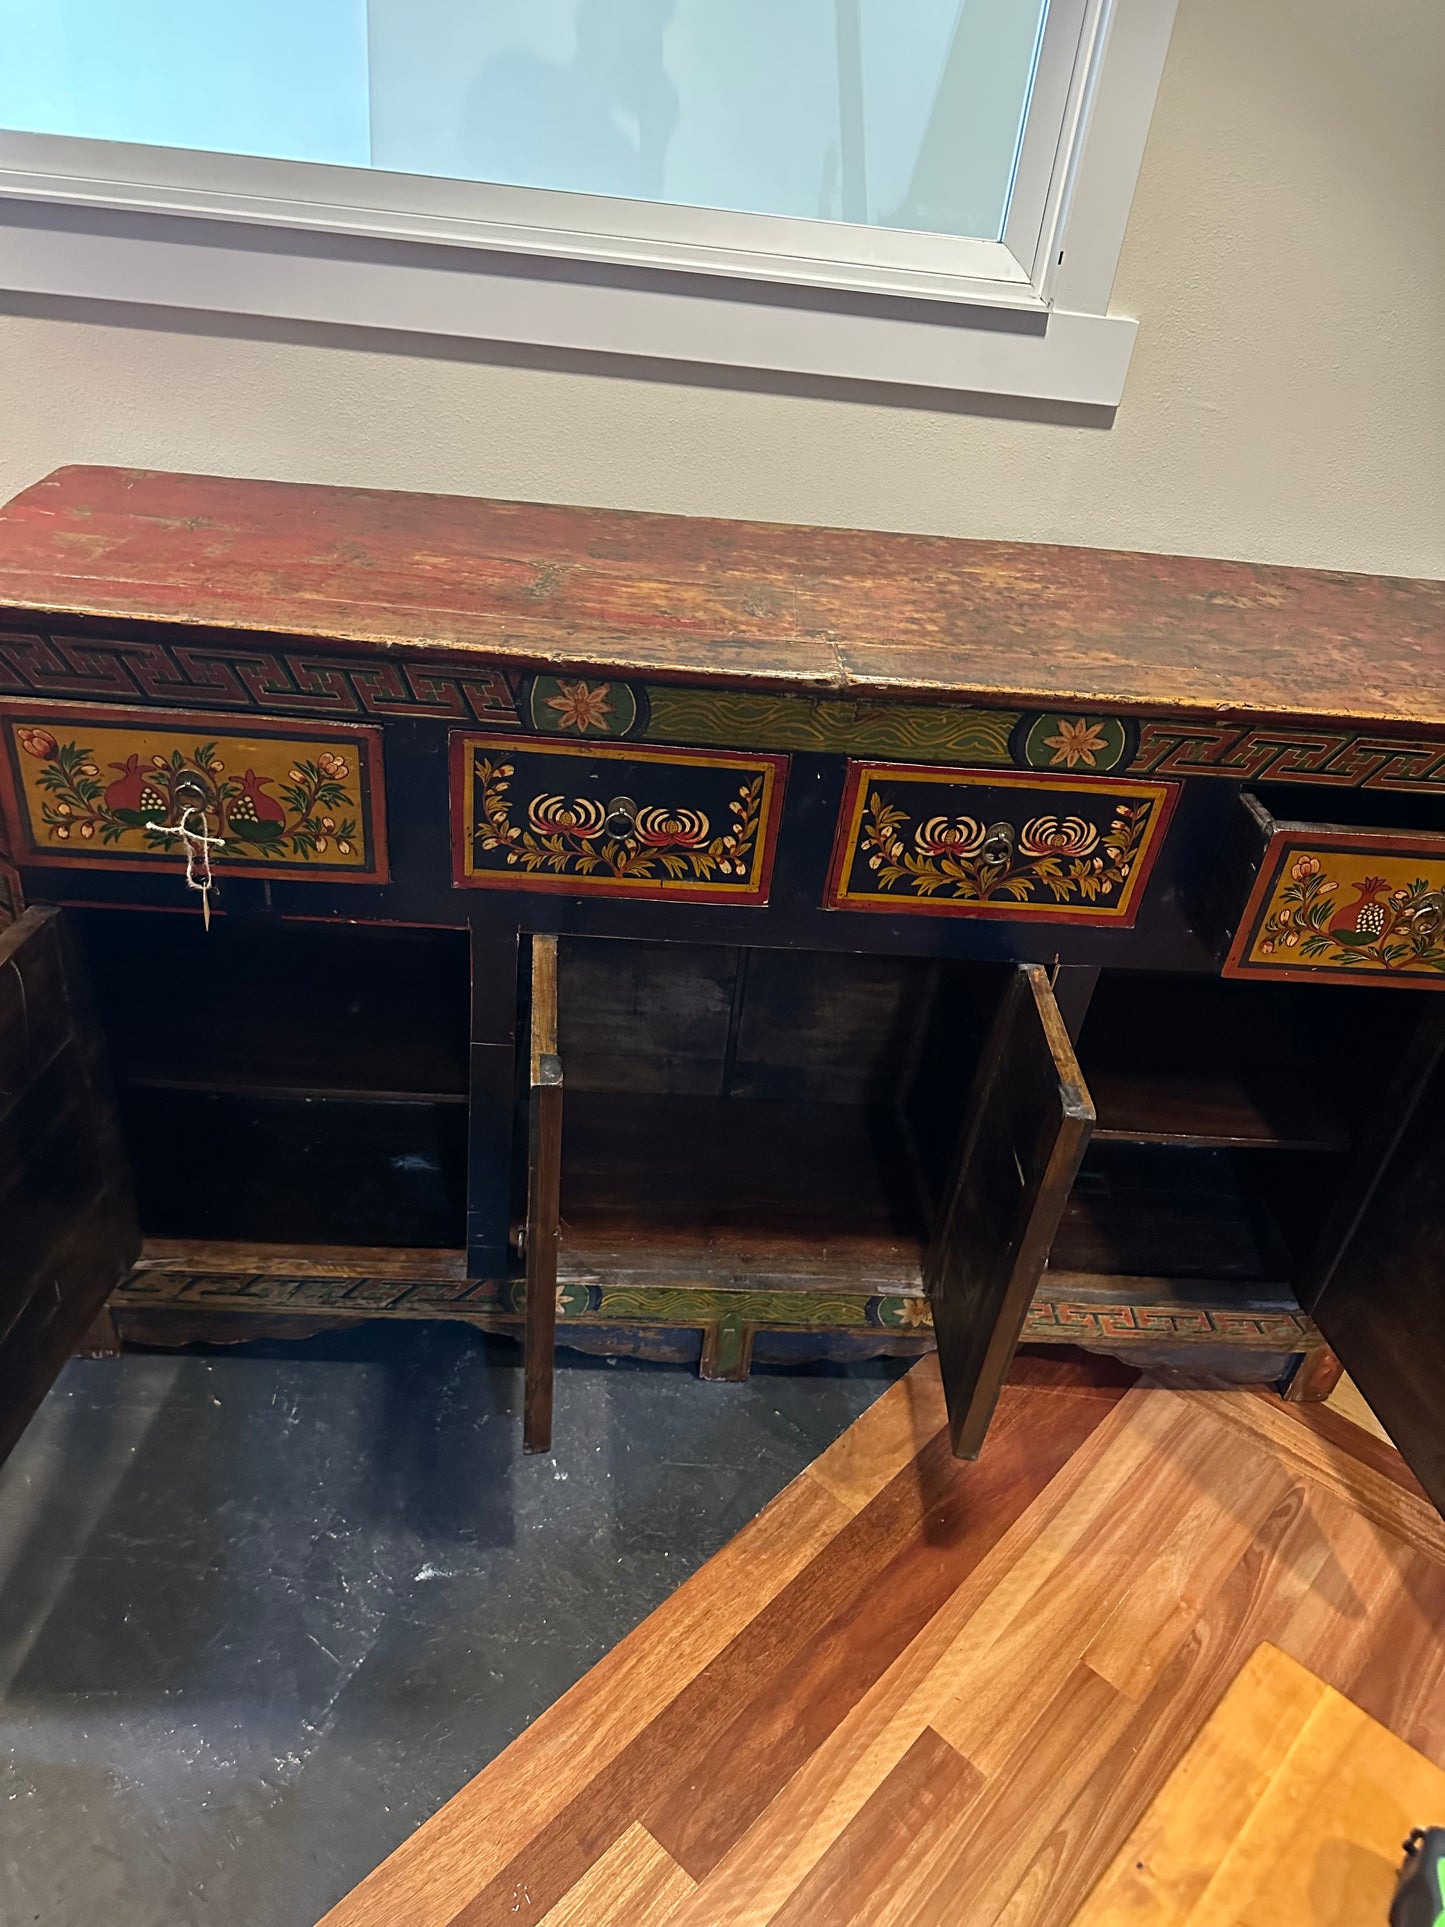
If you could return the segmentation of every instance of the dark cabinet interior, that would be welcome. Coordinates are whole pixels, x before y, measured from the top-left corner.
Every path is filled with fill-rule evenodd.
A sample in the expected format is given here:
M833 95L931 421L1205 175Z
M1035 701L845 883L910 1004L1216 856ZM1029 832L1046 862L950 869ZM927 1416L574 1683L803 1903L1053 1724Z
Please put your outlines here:
M116 908L60 912L60 927L116 1087L116 1158L150 1251L187 1249L190 1263L330 1264L340 1276L436 1258L465 1280L468 1211L509 1133L479 1119L486 1103L511 1116L513 1260L527 1339L527 1442L548 1442L557 1285L764 1294L930 1299L958 1451L975 1453L1040 1280L1070 1301L1145 1305L1165 1314L1313 1306L1330 1278L1350 1278L1352 1334L1367 1303L1356 1234L1410 1105L1431 998L1314 984L1234 982L1188 973L1076 972L1061 1006L1043 966L584 936L528 939L517 984L505 951L487 949L488 994L514 1000L515 1079L478 1078L472 945L467 931L275 920L196 919Z
M556 1054L566 1086L559 1176L561 1253L575 1271L916 1291L955 1171L978 1072L1012 966L933 959L566 936L556 945ZM467 1242L470 949L465 931L218 918L207 934L196 918L94 908L64 913L113 1066L142 1229L146 1237L273 1244L460 1248ZM1093 987L1074 1041L1094 1123L1048 1254L1052 1282L1081 1290L1170 1283L1180 1292L1306 1291L1327 1260L1329 1202L1345 1183L1420 1024L1419 995L1361 996L1351 988L1103 970ZM515 1174L513 1222L525 1216L525 1158Z
M567 1090L561 1188L563 1247L578 1264L625 1262L636 1269L697 1265L752 1276L826 1276L855 1287L859 1279L917 1285L932 1216L958 1136L988 1011L1008 973L1002 967L799 951L564 938L558 962L558 1048Z
M67 911L111 1058L143 1232L153 1238L308 1244L457 1247L465 1243L468 1064L469 954L465 932L216 919L207 933L197 918L120 910Z
M1210 978L1103 972L1078 1037L1078 1059L1098 1115L1092 1139L1060 1227L1051 1262L1053 1272L1091 1279L1154 1277L1196 1287L1204 1283L1302 1291L1322 1261L1332 1201L1356 1159L1420 1024L1419 997L1408 994L1362 997L1352 988L1299 984L1229 983Z
M1365 830L1378 829L1445 835L1445 799L1418 789L1398 790L1376 788L1354 789L1306 783L1271 783L1266 788L1246 793L1256 808L1274 820Z
M113 1096L86 980L62 912L39 908L0 932L0 1227L0 1460L8 1453L61 1367L140 1250L128 1162L119 1139Z

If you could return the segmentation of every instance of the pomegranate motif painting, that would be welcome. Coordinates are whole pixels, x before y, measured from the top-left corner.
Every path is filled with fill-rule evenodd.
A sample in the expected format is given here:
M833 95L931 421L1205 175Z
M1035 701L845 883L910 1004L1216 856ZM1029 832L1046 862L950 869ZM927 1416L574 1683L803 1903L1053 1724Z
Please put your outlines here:
M59 710L44 725L6 718L5 774L34 855L59 857L111 855L140 861L173 859L181 844L174 828L188 809L193 827L205 826L218 866L286 865L375 875L377 855L375 760L379 755L379 732L358 731L344 739L252 731L198 735L192 728L165 728L151 718L113 726L88 711L66 730Z
M1317 849L1286 849L1254 932L1237 961L1250 970L1318 970L1345 977L1371 973L1407 981L1445 978L1445 846L1436 854L1393 854L1384 848L1367 856L1323 846Z

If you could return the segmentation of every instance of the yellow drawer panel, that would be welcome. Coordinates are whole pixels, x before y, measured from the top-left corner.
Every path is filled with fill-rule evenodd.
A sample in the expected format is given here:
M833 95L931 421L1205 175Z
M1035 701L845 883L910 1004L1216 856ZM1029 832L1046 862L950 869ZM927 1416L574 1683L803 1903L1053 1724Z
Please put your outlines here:
M1445 836L1276 821L1256 799L1246 803L1264 846L1223 970L1225 976L1384 984L1445 989Z
M218 874L303 876L332 881L376 882L387 880L381 729L375 727L284 723L202 714L13 701L0 706L0 774L18 862L144 870L184 868L180 838L150 827L176 824L186 806L214 843L210 854Z

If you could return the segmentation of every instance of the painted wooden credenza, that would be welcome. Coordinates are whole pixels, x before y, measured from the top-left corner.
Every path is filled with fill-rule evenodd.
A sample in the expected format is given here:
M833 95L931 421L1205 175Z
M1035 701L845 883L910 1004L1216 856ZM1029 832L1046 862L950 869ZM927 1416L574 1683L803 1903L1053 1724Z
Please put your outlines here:
M10 1442L77 1343L304 1334L370 1318L452 1318L525 1337L527 1443L549 1442L554 1344L699 1360L704 1377L740 1376L752 1363L939 1347L958 1452L976 1453L1015 1346L1057 1342L1316 1394L1343 1359L1437 1499L1445 1498L1445 999L1445 778L1445 585L1190 559L760 525L76 467L39 482L0 515L0 1443Z

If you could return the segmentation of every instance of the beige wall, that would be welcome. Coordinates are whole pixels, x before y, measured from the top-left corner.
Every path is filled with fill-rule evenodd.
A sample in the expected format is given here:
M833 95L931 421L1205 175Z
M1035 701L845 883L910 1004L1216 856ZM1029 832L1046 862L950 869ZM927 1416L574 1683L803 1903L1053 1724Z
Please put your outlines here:
M848 388L803 393L703 385L584 358L546 362L397 338L279 328L236 334L155 311L107 312L0 298L0 497L64 462L95 461L781 519L1155 549L1445 577L1445 217L1441 211L1445 8L1414 0L1183 0L1115 291L1116 308L1143 321L1127 391L1112 427L913 403Z

